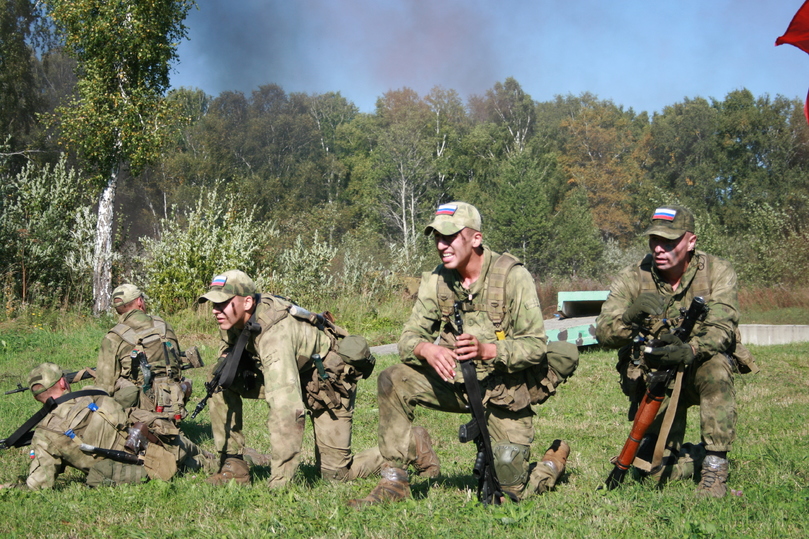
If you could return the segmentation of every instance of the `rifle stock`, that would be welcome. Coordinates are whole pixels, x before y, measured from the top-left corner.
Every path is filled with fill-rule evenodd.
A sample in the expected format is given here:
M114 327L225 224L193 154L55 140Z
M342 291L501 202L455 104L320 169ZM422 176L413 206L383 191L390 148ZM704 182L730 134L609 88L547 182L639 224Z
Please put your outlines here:
M646 432L654 420L662 404L671 375L677 367L664 371L660 371L649 377L649 381L645 395L636 413L630 433L604 485L599 486L599 490L604 487L608 490L612 490L621 485L627 471L634 461L641 442ZM683 316L683 320L679 327L674 329L673 333L684 342L688 340L697 321L704 319L708 309L704 298L697 296L693 300L689 308Z

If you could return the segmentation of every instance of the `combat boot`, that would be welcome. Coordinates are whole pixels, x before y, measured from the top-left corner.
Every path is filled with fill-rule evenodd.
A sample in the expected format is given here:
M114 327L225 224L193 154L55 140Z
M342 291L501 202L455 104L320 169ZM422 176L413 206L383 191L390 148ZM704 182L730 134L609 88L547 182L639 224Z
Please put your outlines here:
M246 461L252 466L269 466L271 461L271 455L261 453L255 449L247 447L244 447L242 451L242 458Z
M360 508L369 505L378 504L384 502L395 502L402 501L411 497L410 487L406 470L387 465L382 468L381 473L382 478L376 487L364 499L352 499L347 502L349 507Z
M532 493L541 494L548 491L554 487L556 483L562 476L566 467L566 462L570 452L570 447L566 442L557 439L553 442L544 455L541 462L537 464L531 472L526 490L527 493Z
M727 489L726 485L729 474L729 467L728 460L715 455L707 455L704 460L702 466L701 479L697 491L697 496L721 498L726 495Z
M433 478L438 477L440 473L440 461L432 446L432 442L428 432L424 427L412 427L411 432L415 444L416 454L416 459L413 464L419 476Z
M225 485L232 480L239 484L246 485L251 484L251 480L248 463L239 458L231 457L225 460L218 473L215 474L206 479L206 483L217 486Z

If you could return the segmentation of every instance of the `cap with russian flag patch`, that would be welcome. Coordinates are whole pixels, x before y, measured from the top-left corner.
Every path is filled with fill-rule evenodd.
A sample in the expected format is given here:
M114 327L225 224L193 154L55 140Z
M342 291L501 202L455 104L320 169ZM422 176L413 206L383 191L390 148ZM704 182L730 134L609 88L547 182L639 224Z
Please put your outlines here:
M443 235L450 235L455 234L464 228L469 228L477 231L481 231L481 218L480 214L476 208L470 204L456 201L440 205L437 209L433 220L424 230L425 235L429 235L436 231Z
M668 206L658 207L653 213L651 225L643 234L647 236L654 235L662 237L671 240L677 239L687 232L695 233L695 222L694 217L690 210L682 206L676 205L670 205Z
M252 279L246 274L239 270L230 270L221 274L214 276L210 284L210 290L199 298L199 303L203 303L208 300L214 303L221 303L235 296L251 296L257 293L256 285Z

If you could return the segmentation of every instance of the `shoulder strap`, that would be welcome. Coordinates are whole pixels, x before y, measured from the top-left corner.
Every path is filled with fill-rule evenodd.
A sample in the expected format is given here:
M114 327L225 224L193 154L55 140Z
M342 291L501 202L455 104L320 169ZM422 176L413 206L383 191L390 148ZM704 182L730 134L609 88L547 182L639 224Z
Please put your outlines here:
M653 259L652 254L647 254L640 263L636 266L636 270L638 278L638 295L644 292L654 292L658 289L651 274Z
M496 329L499 330L505 315L506 305L505 286L509 273L514 266L523 264L518 259L509 253L503 253L496 258L492 264L489 274L489 279L486 292L485 305L464 307L466 309L479 311L485 310ZM450 317L453 313L455 299L452 291L447 283L443 272L439 272L437 283L437 299L443 317Z
M99 389L87 389L65 394L56 399L50 398L43 404L42 408L38 411L10 436L2 441L2 448L21 447L30 444L31 436L25 436L30 432L50 413L60 404L69 400L80 398L86 396L109 396L107 392Z
M126 324L119 323L110 330L110 332L114 333L126 342L132 346L136 346L139 340L138 335L135 330Z
M261 332L262 328L256 321L256 314L258 311L258 305L261 299L257 293L254 297L255 307L253 313L244 327L231 353L226 357L221 376L218 385L223 389L229 388L235 378L241 359L243 353L251 334L256 334Z
M494 262L490 271L489 282L487 288L487 300L488 305L487 312L490 319L498 331L505 316L506 307L505 288L506 281L509 273L512 268L517 265L522 265L518 259L509 253L502 253Z
M695 252L693 262L697 264L697 271L690 289L693 297L700 296L706 299L710 298L712 290L710 263L710 256L704 253Z

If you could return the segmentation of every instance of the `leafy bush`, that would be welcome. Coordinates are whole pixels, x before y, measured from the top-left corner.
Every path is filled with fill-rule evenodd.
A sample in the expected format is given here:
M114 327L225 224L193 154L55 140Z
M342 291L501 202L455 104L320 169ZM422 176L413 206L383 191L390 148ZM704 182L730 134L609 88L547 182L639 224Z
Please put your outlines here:
M16 175L2 176L0 183L0 273L12 275L15 285L4 290L4 294L10 294L23 302L48 300L58 302L61 298L67 301L81 297L81 284L75 281L77 276L65 264L66 260L75 254L75 250L84 248L74 240L81 216L89 212L89 196L84 190L75 170L68 169L64 156L54 166L41 166L30 162Z
M147 294L158 309L172 312L191 305L206 288L214 274L231 269L241 269L252 276L256 275L259 262L259 253L277 233L272 223L256 223L253 219L253 210L242 210L233 195L224 195L220 193L221 184L217 184L213 189L203 191L193 208L187 212L181 212L174 206L169 218L161 220L159 238L140 237L144 253L141 278Z

